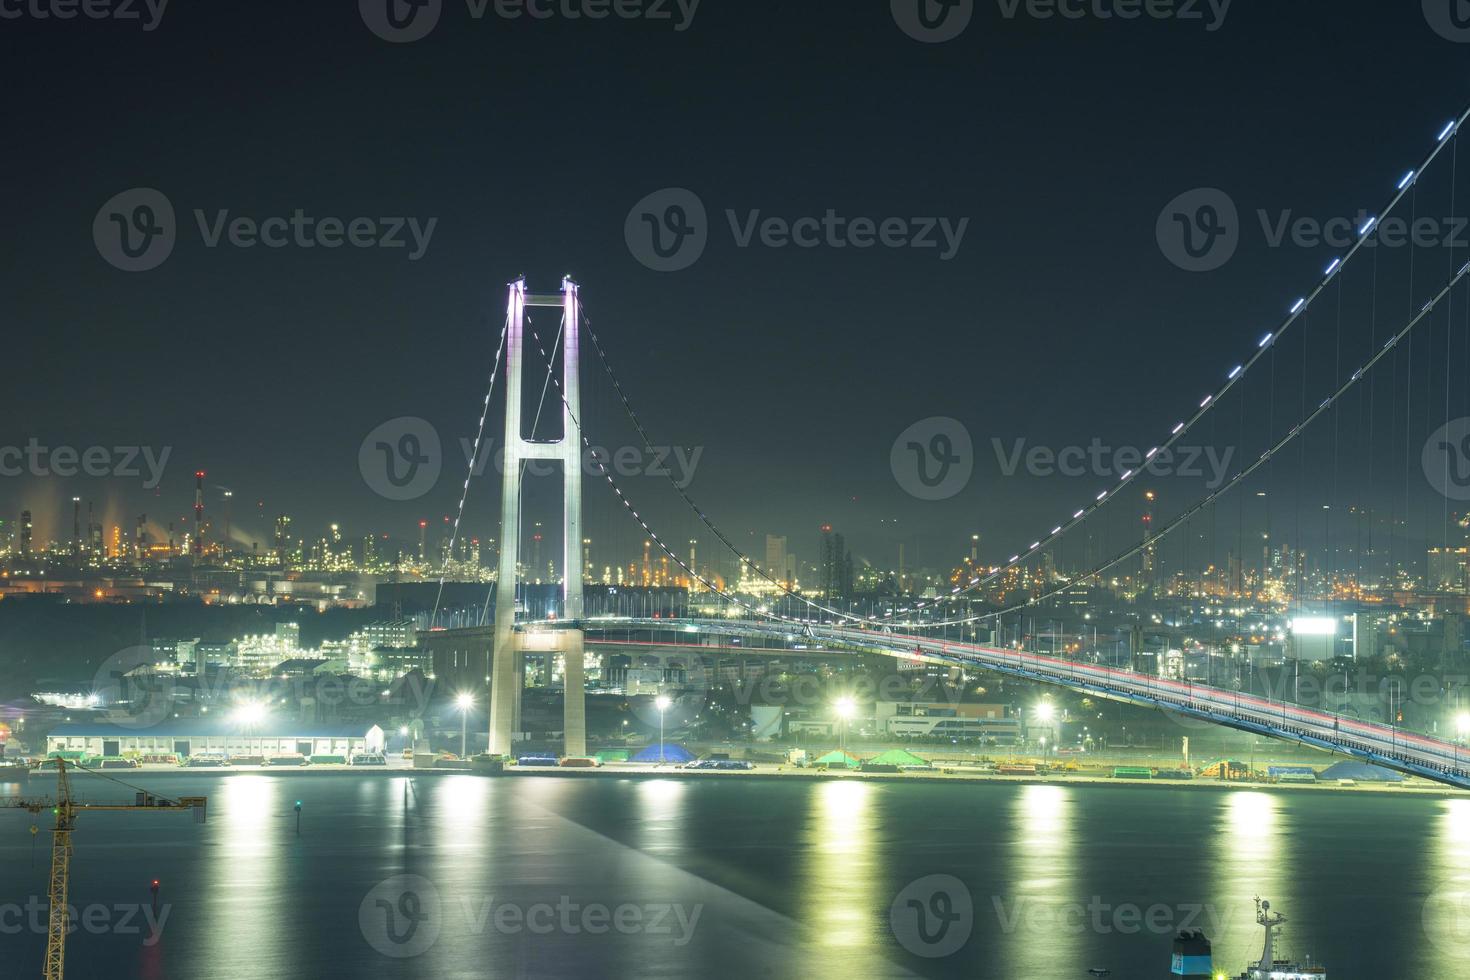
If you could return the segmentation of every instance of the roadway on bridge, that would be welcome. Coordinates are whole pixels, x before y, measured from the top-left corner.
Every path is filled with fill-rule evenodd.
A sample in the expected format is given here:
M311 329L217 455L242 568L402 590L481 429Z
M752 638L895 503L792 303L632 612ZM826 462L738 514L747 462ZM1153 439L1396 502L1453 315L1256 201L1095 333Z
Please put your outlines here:
M747 621L648 619L601 619L525 625L521 629L582 628L591 631L646 630L765 639L776 643L814 640L834 647L961 667L978 667L1102 697L1176 712L1186 717L1345 754L1399 771L1470 790L1470 752L1456 743L1379 724L1198 683L1166 679L1115 668L1048 657L1037 654L892 632L819 625L796 627L790 624Z

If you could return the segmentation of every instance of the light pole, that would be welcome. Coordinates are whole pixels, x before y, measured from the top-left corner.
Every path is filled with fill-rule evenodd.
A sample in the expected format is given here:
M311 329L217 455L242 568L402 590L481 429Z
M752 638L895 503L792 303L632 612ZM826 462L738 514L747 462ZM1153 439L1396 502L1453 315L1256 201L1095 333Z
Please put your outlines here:
M855 703L851 697L841 697L834 704L835 712L839 720L839 750L845 757L845 737L848 721L855 713Z
M1054 707L1050 702L1041 701L1032 710L1033 719L1039 722L1045 723L1048 733L1053 732L1051 723L1055 713ZM1046 736L1042 736L1040 742L1044 761L1045 757Z
M672 705L672 700L666 695L658 695L655 699L655 705L659 713L659 764L662 765L665 760L665 743L664 738L665 712Z
M474 703L474 697L471 693L465 692L459 694L456 698L456 704L461 714L462 725L461 738L461 749L460 758L465 759L467 748L467 712Z

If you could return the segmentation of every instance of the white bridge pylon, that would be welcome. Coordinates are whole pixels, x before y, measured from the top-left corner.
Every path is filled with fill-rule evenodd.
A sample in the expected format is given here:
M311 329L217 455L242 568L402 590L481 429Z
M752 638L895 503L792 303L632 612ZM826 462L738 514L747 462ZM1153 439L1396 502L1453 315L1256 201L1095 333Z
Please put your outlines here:
M519 726L523 646L522 635L515 628L522 461L539 459L561 462L564 480L563 509L562 616L575 622L583 617L582 512L579 358L580 350L578 285L564 278L560 295L529 295L524 278L510 284L505 358L506 400L501 530L490 691L489 753L507 755L512 752L512 736ZM531 441L522 434L522 371L527 307L559 307L563 310L562 345L562 437L554 441ZM584 633L579 628L560 631L558 647L564 658L564 753L569 756L586 755L584 672Z

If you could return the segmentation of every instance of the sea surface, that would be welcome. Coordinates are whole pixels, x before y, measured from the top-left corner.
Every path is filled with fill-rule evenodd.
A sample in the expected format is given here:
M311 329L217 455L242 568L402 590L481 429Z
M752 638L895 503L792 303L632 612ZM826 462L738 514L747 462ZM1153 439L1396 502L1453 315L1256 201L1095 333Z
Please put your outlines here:
M1235 975L1261 953L1254 897L1287 914L1280 950L1326 963L1332 980L1470 976L1470 799L1397 798L1391 795L979 783L955 785L733 778L479 777L470 775L126 773L125 780L165 794L208 796L208 822L173 813L83 813L75 830L70 899L79 921L66 946L68 976L114 980L244 980L248 978L757 977L850 980L866 977L1087 978L1094 967L1120 978L1167 976L1174 930L1200 927L1213 942L1215 971ZM40 977L44 950L50 815L0 810L0 976ZM131 800L127 786L81 775L77 795L96 802ZM54 781L37 776L22 786L0 785L0 796L47 794Z

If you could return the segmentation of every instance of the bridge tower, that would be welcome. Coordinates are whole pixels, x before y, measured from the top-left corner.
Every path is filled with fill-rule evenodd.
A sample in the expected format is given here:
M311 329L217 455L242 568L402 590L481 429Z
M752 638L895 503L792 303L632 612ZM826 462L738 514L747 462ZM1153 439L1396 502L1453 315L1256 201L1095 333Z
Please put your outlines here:
M522 643L515 625L522 461L540 459L560 462L563 470L563 618L577 620L583 616L582 509L579 362L580 349L578 285L564 278L560 295L528 294L524 278L510 284L505 354L506 404L501 531L489 713L489 751L493 754L510 754L520 712ZM522 374L525 320L527 307L560 307L563 311L562 371L563 419L562 438L554 441L532 441L522 435ZM584 633L579 629L556 632L564 660L564 752L570 756L585 756Z

